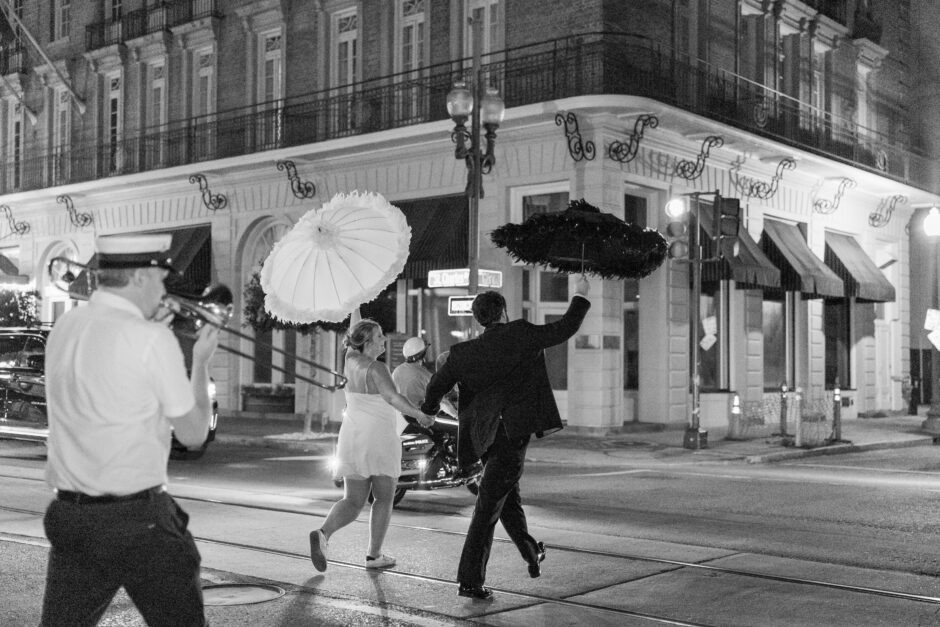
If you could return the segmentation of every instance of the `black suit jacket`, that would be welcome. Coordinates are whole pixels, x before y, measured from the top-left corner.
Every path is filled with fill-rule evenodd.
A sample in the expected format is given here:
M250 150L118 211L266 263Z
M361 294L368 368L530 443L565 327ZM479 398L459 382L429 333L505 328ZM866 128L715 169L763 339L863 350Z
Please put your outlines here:
M561 320L540 326L523 320L489 326L478 338L454 345L445 364L432 378L428 385L422 411L429 414L437 413L441 398L456 384L459 390L459 448L463 464L473 460L466 459L471 449L475 457L481 456L492 443L500 416L509 436L518 437L555 431L563 426L549 381L543 349L565 342L577 332L590 307L590 301L575 295Z

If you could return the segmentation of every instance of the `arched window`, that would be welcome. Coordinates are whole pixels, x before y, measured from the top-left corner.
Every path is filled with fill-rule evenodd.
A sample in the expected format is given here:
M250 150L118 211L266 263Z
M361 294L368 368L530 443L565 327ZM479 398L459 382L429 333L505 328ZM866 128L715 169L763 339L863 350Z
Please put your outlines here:
M287 357L272 350L270 346L286 351L292 355L296 355L297 331L255 331L256 341L250 349L245 351L253 355L252 366L242 377L242 382L256 384L295 384L296 359ZM241 265L246 271L244 275L247 279L259 272L264 261L272 250L275 243L291 229L292 225L287 218L266 220L258 225L247 240ZM272 366L281 367L285 372L277 371Z

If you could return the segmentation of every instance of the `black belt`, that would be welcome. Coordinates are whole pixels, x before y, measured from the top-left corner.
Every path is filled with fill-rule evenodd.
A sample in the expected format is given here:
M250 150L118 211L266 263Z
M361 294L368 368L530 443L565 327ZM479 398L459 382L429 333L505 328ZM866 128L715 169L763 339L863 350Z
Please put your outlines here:
M165 490L164 486L156 486L135 493L124 495L102 495L96 496L88 495L83 493L64 490L57 490L56 497L59 500L69 502L75 504L107 504L124 502L148 499L156 495L162 494Z

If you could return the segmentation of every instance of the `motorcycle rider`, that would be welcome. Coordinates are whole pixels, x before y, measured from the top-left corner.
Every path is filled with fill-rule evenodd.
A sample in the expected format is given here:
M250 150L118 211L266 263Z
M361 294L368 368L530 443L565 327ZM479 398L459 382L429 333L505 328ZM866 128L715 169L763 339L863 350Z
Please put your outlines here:
M403 344L402 353L405 360L392 371L392 378L400 394L413 403L420 404L424 399L427 385L433 375L424 363L430 346L421 337L411 337ZM400 415L402 419L408 426L401 425L404 432L421 432L420 426L415 427L416 418ZM441 402L441 411L450 416L456 418L457 413L455 407L447 400ZM437 423L429 429L445 432L452 430L456 433L456 427L441 423Z

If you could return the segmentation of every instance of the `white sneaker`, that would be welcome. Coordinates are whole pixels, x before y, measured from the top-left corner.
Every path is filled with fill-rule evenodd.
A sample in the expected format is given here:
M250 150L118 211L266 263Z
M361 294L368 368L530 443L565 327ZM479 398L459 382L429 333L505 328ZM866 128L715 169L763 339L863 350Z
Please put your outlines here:
M320 530L314 530L309 534L310 544L310 554L311 560L317 571L324 572L327 567L327 557L328 541L324 533Z
M383 554L375 558L367 557L365 562L366 568L372 569L387 568L392 567L396 565L396 558Z

